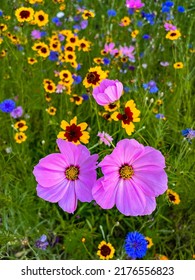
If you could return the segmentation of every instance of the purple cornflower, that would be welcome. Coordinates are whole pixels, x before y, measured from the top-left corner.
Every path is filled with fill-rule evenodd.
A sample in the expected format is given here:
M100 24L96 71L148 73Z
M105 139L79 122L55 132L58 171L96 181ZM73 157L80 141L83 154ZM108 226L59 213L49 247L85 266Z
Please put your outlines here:
M23 108L20 106L16 107L15 109L13 109L11 113L10 112L11 117L15 118L13 119L20 118L23 114Z
M152 80L147 83L144 83L143 86L143 88L149 90L150 93L154 93L158 92L158 87L156 86L156 82Z
M35 247L36 247L42 250L46 250L48 245L49 245L49 242L47 240L47 236L43 234L35 243Z
M195 139L195 130L193 130L189 128L182 130L182 134L191 144L191 141L194 137Z
M33 30L31 33L32 39L41 39L42 35L41 37L41 31L37 30Z
M169 66L169 62L165 61L166 62L160 62L160 64L161 66L165 67Z

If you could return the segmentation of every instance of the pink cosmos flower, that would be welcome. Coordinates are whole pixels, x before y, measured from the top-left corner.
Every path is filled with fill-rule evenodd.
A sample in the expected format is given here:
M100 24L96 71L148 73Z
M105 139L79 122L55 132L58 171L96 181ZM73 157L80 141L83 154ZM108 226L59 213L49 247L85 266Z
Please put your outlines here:
M94 98L99 105L104 106L114 102L120 99L121 96L123 91L123 84L117 80L113 80L105 79L100 83L100 85L94 88L92 94Z
M126 0L126 7L129 8L134 9L138 9L142 8L145 4L140 1L142 0Z
M114 54L118 53L118 49L114 48L115 47L115 43L111 42L112 43L106 44L104 46L104 50L106 53L110 53L112 55L116 55Z
M37 30L33 30L31 33L32 39L41 39L41 31Z
M104 209L111 209L116 204L117 209L123 214L127 216L149 215L155 210L156 206L155 198L167 190L167 176L164 170L165 166L165 160L160 151L148 146L145 147L133 139L123 139L117 143L116 147L111 154L106 156L99 164L104 175L102 178L98 179L92 190L92 193L96 203Z
M81 145L75 145L72 143L61 139L57 139L57 144L61 153L54 153L47 156L41 159L38 164L34 168L33 173L38 183L37 188L37 195L43 199L50 202L54 203L58 202L59 206L65 211L69 213L73 213L76 209L78 200L82 202L91 202L93 198L92 195L92 188L96 180L96 163L99 155L90 155L89 150L85 146Z
M129 57L131 61L135 61L135 59L134 52L133 54L135 48L132 46L128 46L130 47L124 46L125 47L120 46L120 50L123 55Z
M100 143L104 143L105 145L110 146L112 141L113 141L113 138L107 133L103 131L104 132L98 132L97 136L101 137L100 138Z
M165 30L168 31L175 30L178 28L172 24L166 22L164 25Z

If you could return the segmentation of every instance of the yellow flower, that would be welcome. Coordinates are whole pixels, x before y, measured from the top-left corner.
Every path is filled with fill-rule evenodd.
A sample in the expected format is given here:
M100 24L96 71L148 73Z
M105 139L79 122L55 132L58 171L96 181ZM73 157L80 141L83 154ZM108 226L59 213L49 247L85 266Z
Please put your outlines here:
M102 242L98 245L98 249L97 254L100 258L100 259L105 260L112 259L114 255L115 251L114 247L110 244L112 243L107 243L104 241L100 241Z
M105 106L104 107L105 111L112 112L118 109L119 109L120 105L120 101L116 101L116 102L111 103Z
M168 257L164 255L160 254L156 254L155 257L156 260L168 260Z
M120 24L122 26L128 26L131 22L130 18L126 16L122 18Z
M180 198L178 194L172 190L170 189L169 188L166 192L167 196L168 196L168 200L173 204L174 204L178 205L180 202Z
M180 31L178 30L173 30L169 31L166 35L166 38L172 40L177 40L181 35Z
M2 23L0 23L0 35L2 31L3 32L7 30L7 25Z
M152 241L152 238L148 237L145 237L145 238L147 242L147 247L148 249L152 247L154 245Z
M119 120L122 122L122 126L126 131L127 134L130 135L134 132L135 129L134 122L138 122L140 121L139 114L140 116L140 111L137 109L135 104L133 100L129 100L125 105L124 114L122 114L118 112L114 112L111 116L112 119L116 121L120 121Z
M34 12L35 11L31 8L25 7L21 7L17 9L16 8L15 15L16 16L18 21L21 22L28 22L32 20L33 20Z
M91 43L90 41L83 38L79 40L78 43L78 50L80 51L81 50L85 52L86 52L90 51L90 47Z
M56 110L58 110L54 107L52 106L46 109L46 110L48 114L54 116L56 114Z
M82 15L83 19L85 19L85 20L89 18L90 17L94 17L95 15L92 11L86 10L85 9Z
M184 66L182 62L177 62L175 63L174 63L173 67L176 69L182 69Z
M73 94L71 98L70 96L70 102L73 102L77 105L81 105L83 101L83 97L79 96L75 94Z
M14 124L14 128L20 131L21 132L26 131L28 128L27 124L26 126L26 121L22 120L19 121Z
M38 50L37 52L39 56L46 58L47 57L50 55L50 51L48 46L44 43L42 43L42 45Z
M44 26L48 23L49 19L48 18L48 14L47 14L42 10L35 12L34 17L35 23L40 27Z
M135 30L131 32L131 36L132 38L136 38L136 37L139 33L139 31L137 30Z
M16 142L16 143L20 144L25 141L26 141L27 137L24 132L19 132L15 134L14 138Z
M37 61L37 60L33 58L29 57L28 59L28 63L32 65L38 62Z
M70 121L70 125L67 121L63 120L62 121L60 126L64 131L59 132L57 136L57 138L59 138L64 139L77 145L81 142L85 144L87 144L89 141L90 135L89 137L89 132L85 131L86 127L87 129L88 124L84 122L79 124L77 124L77 118L76 116Z
M107 77L107 73L106 72L102 70L100 66L95 66L97 67L91 68L90 67L89 71L83 81L83 85L87 88L89 88L91 85L93 88L99 85L101 81Z
M45 91L49 93L52 93L56 91L56 87L55 83L51 80L49 80L45 79L44 82L43 81Z

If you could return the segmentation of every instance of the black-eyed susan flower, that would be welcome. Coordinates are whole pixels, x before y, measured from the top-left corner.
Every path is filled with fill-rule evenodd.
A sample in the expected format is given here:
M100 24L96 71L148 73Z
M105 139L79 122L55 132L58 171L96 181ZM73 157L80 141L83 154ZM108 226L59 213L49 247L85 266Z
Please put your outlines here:
M32 65L36 63L37 63L37 59L30 57L28 59L28 63Z
M66 69L67 70L61 70L59 74L59 78L62 80L67 81L71 79L72 77L72 75L70 71Z
M27 137L25 133L23 132L17 132L14 137L14 138L16 142L16 143L21 144L21 143L26 141Z
M28 128L27 124L26 126L26 121L25 120L21 120L19 121L14 124L14 128L21 132L23 132L27 130Z
M70 121L70 125L67 121L63 120L62 121L60 127L65 131L62 131L58 133L57 138L59 138L72 142L77 145L78 144L81 142L85 144L87 144L89 141L90 135L89 137L89 132L85 131L88 125L88 124L84 122L79 124L77 124L77 118L76 116Z
M5 31L7 30L7 25L2 23L0 23L0 34Z
M34 20L36 24L40 27L44 26L48 23L49 19L48 18L48 14L47 14L42 10L35 12L34 16Z
M75 52L65 52L65 61L71 63L76 61L76 56Z
M105 111L112 112L120 108L120 101L116 101L116 102L111 103L105 106L104 107Z
M151 248L154 244L153 243L152 238L148 237L145 237L145 239L147 243L147 249Z
M52 93L56 91L56 87L55 83L51 80L44 79L44 81L43 82L45 91L49 93Z
M122 18L120 24L122 26L126 26L130 25L131 21L129 17L126 16Z
M87 88L91 87L92 86L93 88L99 85L101 81L107 77L107 73L106 72L102 70L100 66L95 66L97 67L90 68L89 71L83 81L83 85Z
M103 61L101 57L97 57L93 59L94 62L99 65L103 63Z
M180 36L181 38L181 34L179 30L173 30L169 31L166 35L166 39L173 40L177 40Z
M28 7L21 7L17 9L16 8L15 15L16 17L19 22L28 22L32 20L33 20L34 12L34 10L32 8Z
M135 37L139 34L139 30L135 30L131 32L131 37L133 38L137 38Z
M120 121L122 122L122 126L126 131L127 134L130 135L134 132L135 129L134 122L138 122L140 121L139 114L140 116L140 111L137 109L135 104L133 100L129 100L125 105L124 113L122 114L118 112L114 112L111 117L112 117L112 119L116 121Z
M78 50L80 51L81 50L85 52L86 52L90 51L90 47L91 43L90 41L83 38L79 40L78 43Z
M77 46L78 45L78 41L79 41L78 37L73 34L74 33L69 33L66 37L66 43L69 43L70 45Z
M50 115L54 116L56 113L57 109L55 107L51 106L50 107L46 109L46 112Z
M84 10L82 15L83 19L87 20L89 17L94 17L95 15L92 11L86 10Z
M75 45L71 44L72 43L67 43L67 45L66 43L64 47L65 53L66 51L69 52L74 52L75 50Z
M173 67L176 69L182 69L184 66L185 65L181 62L178 62L174 63Z
M112 259L114 255L115 251L114 247L110 244L112 243L106 243L105 241L101 241L99 245L98 244L98 248L97 255L101 258L99 259L105 260Z
M77 105L81 105L83 101L83 97L81 96L79 96L75 94L73 94L70 98L70 102L75 103Z
M46 58L47 57L50 55L50 51L48 46L46 45L48 44L42 43L42 45L38 50L37 52L39 56Z
M168 189L166 193L169 201L173 204L174 204L178 205L180 202L180 198L178 194L172 190L170 189Z

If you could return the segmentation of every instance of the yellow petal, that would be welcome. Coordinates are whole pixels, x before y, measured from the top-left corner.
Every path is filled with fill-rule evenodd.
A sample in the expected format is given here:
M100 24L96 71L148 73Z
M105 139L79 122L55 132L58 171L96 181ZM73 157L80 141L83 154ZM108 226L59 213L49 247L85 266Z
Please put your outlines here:
M69 126L69 123L64 120L62 120L61 123L60 127L65 130L66 130L66 127Z
M134 128L135 128L134 124L132 122L128 125L124 125L126 126L124 127L126 131L127 134L129 135L133 134L131 133L134 132Z
M120 112L114 112L111 116L112 119L116 121L120 120L118 119L117 116L119 113Z
M65 133L66 132L62 131L58 133L57 138L64 139L66 139L65 134Z
M87 128L88 124L84 122L77 125L81 128L81 131L85 130Z
M75 124L77 124L77 117L76 116L70 121L70 125Z
M84 134L80 137L80 141L85 144L89 143L89 140L88 140L90 137L88 132L84 131L85 132L81 132Z
M135 109L135 104L133 100L130 100L126 102L125 107L126 109L126 107L130 107L130 108L132 111L134 107Z

